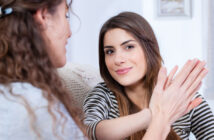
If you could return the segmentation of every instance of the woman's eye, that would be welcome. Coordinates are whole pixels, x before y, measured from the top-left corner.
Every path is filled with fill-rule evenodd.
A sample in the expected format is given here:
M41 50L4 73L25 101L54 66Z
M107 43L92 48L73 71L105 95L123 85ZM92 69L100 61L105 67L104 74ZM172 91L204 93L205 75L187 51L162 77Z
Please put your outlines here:
M127 48L125 49L131 49L135 47L133 45L129 45L125 47Z
M113 52L113 50L107 50L106 49L105 54L112 54Z

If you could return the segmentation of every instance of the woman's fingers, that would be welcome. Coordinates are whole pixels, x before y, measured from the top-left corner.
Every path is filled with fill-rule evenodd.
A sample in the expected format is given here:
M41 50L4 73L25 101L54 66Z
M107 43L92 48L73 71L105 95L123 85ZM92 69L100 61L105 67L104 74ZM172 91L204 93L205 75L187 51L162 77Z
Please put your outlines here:
M185 113L185 114L189 112L194 108L201 104L202 100L201 98L197 98L192 101L190 103Z
M165 67L161 67L159 71L157 82L156 86L155 87L154 91L159 93L160 92L164 89L164 87L167 77L167 71Z
M192 71L184 82L182 86L183 89L184 87L184 90L189 89L187 88L191 87L191 85L197 82L198 82L196 85L201 81L195 81L198 80L203 80L201 79L203 78L198 76L202 74L200 73L204 74L204 71L203 71L206 64L204 61L202 62L198 62L194 69ZM195 88L194 86L193 88Z
M188 60L181 70L178 74L178 76L177 74L174 81L176 81L172 83L178 86L181 86L191 72L197 64L198 62L198 60L196 59L192 60Z
M199 74L197 78L196 78L192 84L186 91L188 91L185 93L189 96L191 96L191 94L195 94L193 93L197 92L197 89L198 91L201 85L201 82L206 75L207 75L208 71L208 70L204 68Z
M169 75L166 82L165 87L164 89L168 87L169 87L169 86L171 83L174 77L174 76L178 69L178 68L177 64L171 71L169 74Z
M202 84L202 82L200 82L197 86L192 92L192 93L189 94L189 96L186 101L189 102L189 106L188 106L186 111L185 114L189 112L189 111L194 108L199 104L195 104L198 103L196 101L198 100L195 101L194 97L196 93L200 88ZM191 103L191 107L190 105Z

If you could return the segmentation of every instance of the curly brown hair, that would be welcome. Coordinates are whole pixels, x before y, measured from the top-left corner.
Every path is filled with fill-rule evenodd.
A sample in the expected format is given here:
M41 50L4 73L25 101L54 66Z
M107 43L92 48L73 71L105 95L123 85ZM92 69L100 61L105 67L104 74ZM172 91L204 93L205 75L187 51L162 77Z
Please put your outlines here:
M38 9L45 8L52 14L54 14L57 6L63 2L63 0L4 0L0 0L0 5L2 9L9 8L13 8L13 13L9 15L0 18L0 84L7 85L13 82L27 82L43 90L43 96L47 99L48 103L48 111L56 120L56 117L53 112L53 106L57 100L63 104L67 110L70 116L74 119L76 123L82 130L84 133L84 128L81 122L78 117L78 111L70 105L71 99L67 92L63 87L62 82L57 73L56 69L50 60L46 49L48 45L48 43L42 35L42 29L40 24L35 20L34 15ZM27 105L27 101L22 97L26 103L26 107L28 111L31 116L31 123L35 118L35 116L32 109ZM40 136L38 132L35 131L39 137ZM59 114L63 114L58 110ZM72 3L70 1L69 5ZM32 128L35 130L35 127Z

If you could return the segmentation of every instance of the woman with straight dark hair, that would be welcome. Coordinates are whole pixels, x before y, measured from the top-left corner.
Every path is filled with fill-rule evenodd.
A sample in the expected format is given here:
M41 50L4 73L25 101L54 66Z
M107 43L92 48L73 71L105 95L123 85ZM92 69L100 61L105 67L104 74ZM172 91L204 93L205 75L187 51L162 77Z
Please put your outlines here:
M205 63L196 59L188 61L177 75L174 76L177 70L177 66L171 71L168 77L166 75L166 69L161 67L162 63L162 59L160 55L158 43L151 27L145 19L139 15L131 12L124 12L109 19L101 28L99 39L99 58L100 72L104 82L97 85L89 94L84 102L85 124L88 125L88 132L92 139L123 139L128 138L132 140L138 140L148 138L149 134L153 140L160 139L175 140L184 139L188 139L190 132L193 132L197 139L210 139L214 138L214 117L207 103L199 93L196 93L200 87L201 81L208 72L205 68ZM150 135L150 131L157 132L163 132L158 135Z
M57 139L74 140L86 139L83 133L84 128L77 115L77 110L70 105L70 98L65 90L57 73L56 68L61 67L66 63L66 59L65 55L66 51L65 46L67 44L67 40L71 35L70 27L67 19L69 6L65 0L0 0L0 115L0 140L31 140L40 139L53 140Z

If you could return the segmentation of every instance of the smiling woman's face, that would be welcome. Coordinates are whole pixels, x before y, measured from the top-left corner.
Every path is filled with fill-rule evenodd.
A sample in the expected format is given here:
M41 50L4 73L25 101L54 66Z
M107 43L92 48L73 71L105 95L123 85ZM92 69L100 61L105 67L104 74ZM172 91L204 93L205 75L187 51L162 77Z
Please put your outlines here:
M105 62L108 70L112 77L120 84L125 87L128 86L132 86L138 84L142 84L141 82L143 78L145 75L147 68L146 59L144 54L143 49L139 42L129 33L122 29L116 28L108 31L106 33L104 37L104 42Z

